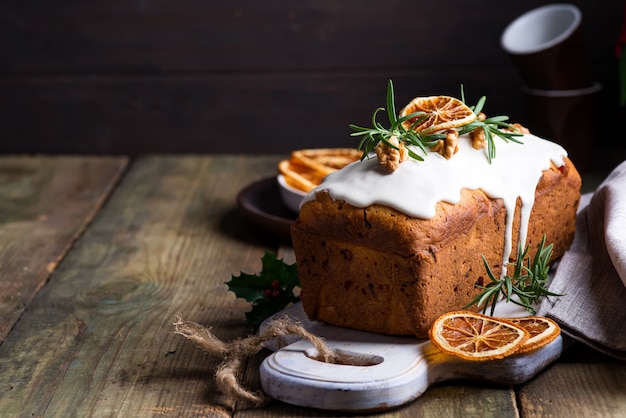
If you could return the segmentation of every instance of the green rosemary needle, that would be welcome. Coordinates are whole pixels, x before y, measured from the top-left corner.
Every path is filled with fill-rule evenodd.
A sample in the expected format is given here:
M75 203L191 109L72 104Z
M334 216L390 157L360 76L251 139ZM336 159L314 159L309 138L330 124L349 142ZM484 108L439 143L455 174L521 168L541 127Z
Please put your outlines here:
M553 244L545 245L546 238L544 234L532 262L528 256L529 245L523 251L520 244L518 250L516 263L509 263L509 266L514 266L513 273L502 278L496 278L483 255L482 259L490 282L483 286L476 286L483 290L464 308L475 305L482 308L482 312L486 313L490 306L490 315L494 314L496 304L502 297L508 302L512 302L523 307L531 314L536 314L534 306L541 298L551 296L563 296L565 295L551 292L546 288L549 278L550 260L552 256ZM515 295L518 300L512 299Z

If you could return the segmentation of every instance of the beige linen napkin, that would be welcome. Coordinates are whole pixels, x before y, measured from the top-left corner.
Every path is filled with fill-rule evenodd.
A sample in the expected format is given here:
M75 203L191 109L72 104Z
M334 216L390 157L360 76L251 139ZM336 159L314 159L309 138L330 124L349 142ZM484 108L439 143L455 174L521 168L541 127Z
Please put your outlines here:
M566 294L566 296L554 297L544 300L539 308L539 314L553 318L562 326L563 333L596 349L619 359L626 360L626 160L614 170L592 195L583 196L577 218L577 229L573 244L560 260L550 287L551 292Z

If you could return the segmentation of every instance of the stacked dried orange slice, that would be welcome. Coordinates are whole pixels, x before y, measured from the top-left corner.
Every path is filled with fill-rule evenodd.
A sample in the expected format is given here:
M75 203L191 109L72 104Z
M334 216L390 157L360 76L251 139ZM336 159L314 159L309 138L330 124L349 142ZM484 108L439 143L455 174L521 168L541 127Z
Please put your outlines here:
M530 317L514 318L509 319L510 321L528 331L530 335L528 339L523 343L518 352L519 353L524 353L532 351L544 346L556 339L560 332L560 328L557 323L552 320L551 319L539 316L528 316Z
M358 149L346 148L321 148L319 149L306 149L293 151L290 156L290 159L280 161L278 165L278 170L284 177L287 184L294 188L307 193L320 184L324 177L332 172L342 168L351 163L360 159L362 154Z
M432 343L443 352L468 360L477 361L500 359L516 353L525 353L543 347L556 338L560 333L560 328L555 322L547 318L539 316L506 319L493 317L469 311L458 311L444 314L435 321L429 331L429 337Z

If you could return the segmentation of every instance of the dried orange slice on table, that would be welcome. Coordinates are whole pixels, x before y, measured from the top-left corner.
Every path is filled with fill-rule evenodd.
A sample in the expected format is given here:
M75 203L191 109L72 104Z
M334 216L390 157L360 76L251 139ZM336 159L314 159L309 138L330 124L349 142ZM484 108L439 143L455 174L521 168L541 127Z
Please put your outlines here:
M530 317L510 318L508 320L529 332L530 336L522 345L517 353L524 353L532 351L544 346L556 339L560 332L560 328L556 322L548 318L539 316L528 316Z
M472 122L477 119L477 115L473 111L473 110L460 100L449 96L432 96L428 97L418 97L414 99L401 110L400 118L415 112L422 112L423 115L408 119L402 124L407 130L411 129L424 134L442 131L463 126Z
M429 336L432 343L443 352L468 360L479 361L499 359L506 357L518 351L522 345L530 336L529 332L507 320L468 311L458 311L445 314L436 319L429 331Z

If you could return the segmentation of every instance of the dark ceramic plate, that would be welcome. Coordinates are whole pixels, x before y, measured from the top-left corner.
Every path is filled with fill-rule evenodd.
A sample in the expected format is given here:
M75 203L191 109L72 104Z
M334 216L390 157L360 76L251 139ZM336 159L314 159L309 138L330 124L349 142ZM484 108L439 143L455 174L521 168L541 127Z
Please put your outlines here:
M279 187L276 177L271 177L256 182L249 185L242 189L237 197L237 203L244 216L251 222L267 232L283 239L291 240L290 227L295 221L297 215L286 207L281 198Z

